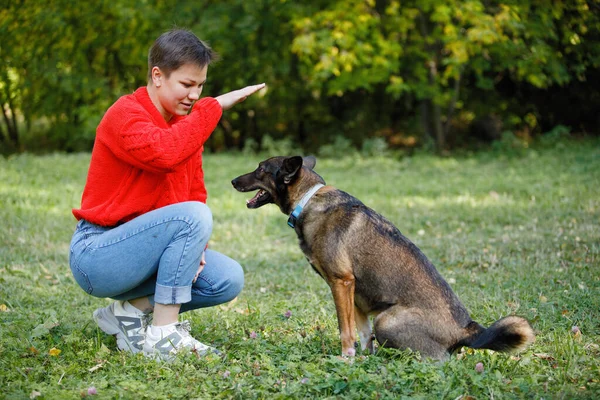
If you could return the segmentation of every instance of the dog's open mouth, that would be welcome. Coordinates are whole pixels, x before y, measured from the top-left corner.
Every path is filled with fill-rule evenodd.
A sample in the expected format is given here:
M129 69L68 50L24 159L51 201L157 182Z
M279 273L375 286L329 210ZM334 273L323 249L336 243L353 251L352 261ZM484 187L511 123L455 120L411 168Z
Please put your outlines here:
M262 189L260 189L254 197L248 200L247 201L247 208L257 208L272 201L272 198L270 194L266 191Z

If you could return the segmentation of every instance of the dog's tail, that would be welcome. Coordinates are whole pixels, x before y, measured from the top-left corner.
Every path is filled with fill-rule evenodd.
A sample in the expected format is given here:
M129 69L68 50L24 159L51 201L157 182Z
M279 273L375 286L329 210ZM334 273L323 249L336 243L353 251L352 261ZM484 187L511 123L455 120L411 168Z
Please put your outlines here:
M497 321L486 329L473 321L470 329L474 330L473 334L466 340L462 344L475 349L488 349L503 352L520 351L524 349L535 340L534 332L528 321L522 317L514 316L508 316Z

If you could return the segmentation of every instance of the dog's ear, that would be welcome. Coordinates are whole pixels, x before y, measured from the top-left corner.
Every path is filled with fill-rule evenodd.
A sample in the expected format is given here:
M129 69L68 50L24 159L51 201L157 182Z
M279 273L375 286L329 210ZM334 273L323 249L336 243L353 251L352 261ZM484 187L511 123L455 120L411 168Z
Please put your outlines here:
M316 158L313 156L305 156L307 157L303 157L303 165L308 168L312 170L313 170L316 164Z
M280 171L283 176L285 184L289 184L295 177L298 173L303 163L303 158L300 156L294 156L285 159L282 166Z

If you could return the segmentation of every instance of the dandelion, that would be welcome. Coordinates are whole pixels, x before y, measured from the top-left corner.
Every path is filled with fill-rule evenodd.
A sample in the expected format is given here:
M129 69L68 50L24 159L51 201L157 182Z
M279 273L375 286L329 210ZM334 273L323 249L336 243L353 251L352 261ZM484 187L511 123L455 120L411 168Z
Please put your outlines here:
M49 350L49 355L52 356L58 356L61 352L61 350L56 348L53 348Z

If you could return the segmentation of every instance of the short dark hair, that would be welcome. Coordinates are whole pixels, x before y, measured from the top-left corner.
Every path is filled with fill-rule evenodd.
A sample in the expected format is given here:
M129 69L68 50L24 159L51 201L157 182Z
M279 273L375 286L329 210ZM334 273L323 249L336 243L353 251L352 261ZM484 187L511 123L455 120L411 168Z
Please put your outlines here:
M210 46L201 40L191 31L184 29L174 29L164 33L158 37L150 49L148 55L148 80L151 80L151 72L153 67L159 67L166 76L168 78L172 72L176 70L185 64L194 64L202 68L208 65L212 62L218 60L218 54L211 49Z

